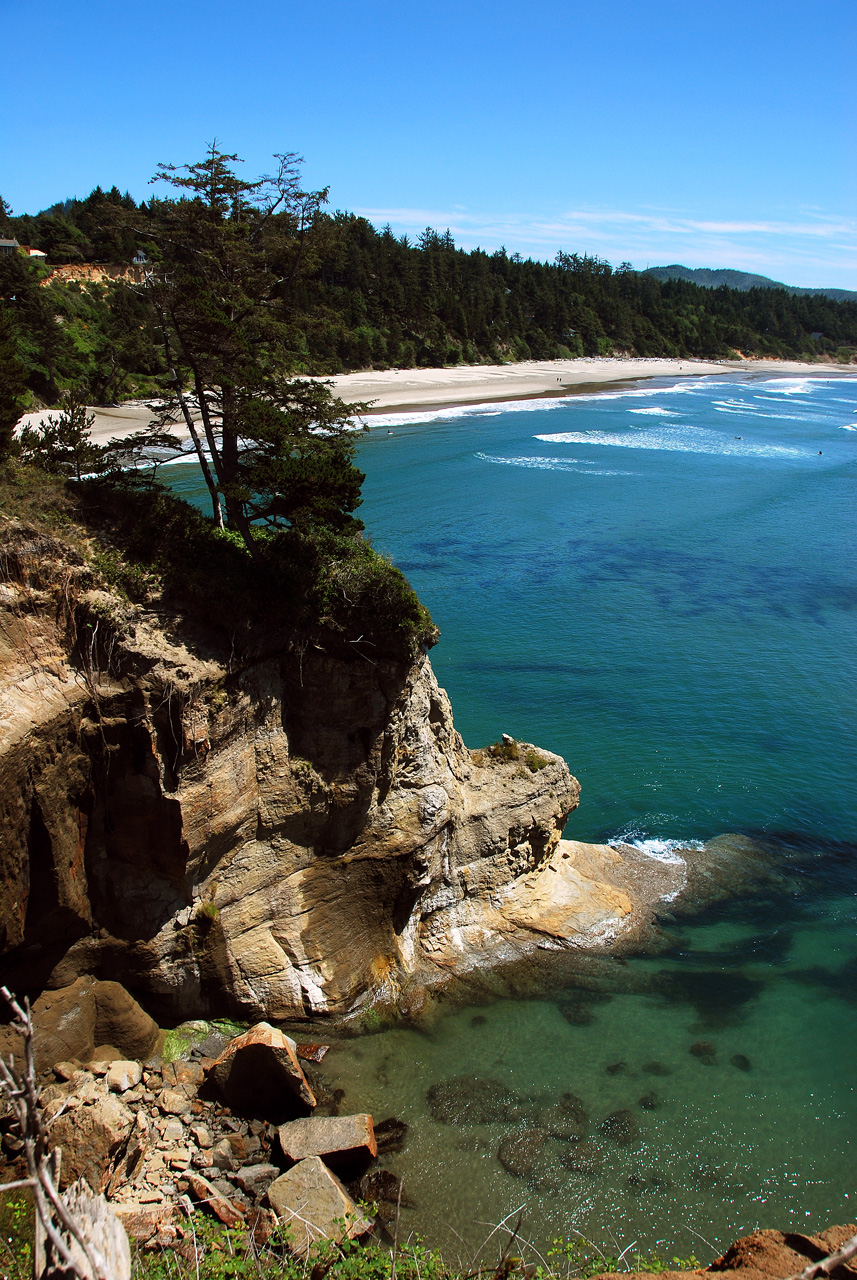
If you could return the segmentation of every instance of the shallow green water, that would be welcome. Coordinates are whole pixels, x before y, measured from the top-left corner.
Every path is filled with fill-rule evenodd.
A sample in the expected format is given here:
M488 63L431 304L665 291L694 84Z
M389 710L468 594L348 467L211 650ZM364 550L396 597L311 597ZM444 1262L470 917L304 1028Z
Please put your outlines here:
M580 839L631 838L655 856L673 856L674 842L742 831L772 853L784 875L694 919L676 921L666 955L632 960L608 981L587 1025L570 1025L556 1000L504 1001L449 1016L428 1034L395 1029L333 1051L324 1070L346 1089L346 1106L403 1116L412 1125L406 1150L391 1159L418 1204L402 1220L463 1257L507 1213L525 1204L524 1230L543 1250L554 1235L578 1229L603 1244L659 1241L702 1257L758 1224L805 1229L854 1218L857 1031L857 841L855 696L857 657L854 496L857 485L857 380L703 379L556 401L379 419L361 448L367 530L408 575L444 633L432 659L468 745L477 747L506 732L563 753L584 787L565 834ZM514 1124L452 1125L434 1119L425 1095L433 1083L461 1075L495 1079L522 1096L530 1123L566 1090L580 1096L589 1114L587 1173L567 1169L568 1144L552 1140L530 1176L513 1177L497 1162L497 1147ZM624 1147L598 1130L607 1114L629 1108L638 1131ZM688 1051L700 1039L717 1048L710 1065ZM671 1073L654 1077L641 1068L656 1059ZM729 1063L738 1053L750 1061L749 1071ZM654 1090L656 1109L639 1105Z

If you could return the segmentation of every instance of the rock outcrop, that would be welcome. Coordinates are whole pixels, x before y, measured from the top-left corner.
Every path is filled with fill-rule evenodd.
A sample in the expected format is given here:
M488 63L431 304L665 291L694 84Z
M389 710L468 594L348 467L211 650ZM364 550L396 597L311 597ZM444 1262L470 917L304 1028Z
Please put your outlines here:
M238 649L227 619L219 630L163 605L145 610L95 588L84 561L49 539L18 527L9 533L0 598L0 945L3 979L18 991L62 987L85 975L117 980L142 997L160 1020L228 1013L250 1020L349 1016L374 1004L405 1012L418 1009L421 991L456 974L547 947L593 946L638 923L660 898L675 894L677 872L649 862L644 875L633 852L559 841L564 822L578 800L579 786L560 757L524 744L471 753L454 728L450 705L424 653L331 632L255 634Z

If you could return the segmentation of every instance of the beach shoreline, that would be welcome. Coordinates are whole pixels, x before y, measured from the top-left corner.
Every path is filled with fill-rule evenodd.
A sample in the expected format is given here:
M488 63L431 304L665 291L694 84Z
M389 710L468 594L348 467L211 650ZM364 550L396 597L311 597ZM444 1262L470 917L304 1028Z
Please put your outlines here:
M617 384L634 384L656 378L677 379L735 374L831 377L857 370L847 366L791 361L748 360L716 361L656 358L588 357L567 360L527 361L501 365L475 365L428 369L397 369L340 374L329 378L334 394L348 401L368 401L367 415L441 409L528 399L550 398L616 388Z
M821 378L857 376L857 367L794 361L764 360L709 361L685 359L602 357L584 357L576 359L520 362L500 365L471 365L448 367L374 370L334 375L320 380L330 383L332 393L349 403L366 403L365 416L438 410L482 404L557 397L610 389L655 378L674 379L741 374L760 377L805 376ZM146 401L137 400L110 406L88 406L95 417L90 439L101 445L113 438L121 439L148 427L152 414ZM19 425L35 426L57 410L41 410L24 415ZM171 428L180 439L190 438L183 420Z

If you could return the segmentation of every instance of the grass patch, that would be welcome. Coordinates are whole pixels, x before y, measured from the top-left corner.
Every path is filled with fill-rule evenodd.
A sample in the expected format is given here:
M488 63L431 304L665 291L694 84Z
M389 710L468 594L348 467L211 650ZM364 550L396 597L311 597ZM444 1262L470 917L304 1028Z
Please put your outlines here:
M371 1239L366 1245L345 1239L339 1246L328 1241L318 1242L309 1267L289 1252L290 1229L280 1224L266 1244L258 1246L245 1226L227 1228L198 1211L178 1224L184 1238L177 1247L142 1248L132 1241L132 1280L240 1280L241 1276L263 1280L395 1280L473 1280L481 1276L485 1280L586 1280L605 1272L661 1272L696 1270L702 1265L693 1254L685 1257L637 1251L618 1256L581 1239L556 1238L541 1260L523 1241L514 1250L509 1248L498 1258L502 1245L474 1269L448 1265L440 1253L409 1232L406 1242L399 1241L394 1254L389 1248ZM33 1209L28 1199L16 1195L7 1200L0 1196L0 1221L4 1258L0 1273L1 1280L29 1280L32 1275Z
M524 762L527 767L532 773L536 773L547 767L551 762L533 748L528 748L524 755Z

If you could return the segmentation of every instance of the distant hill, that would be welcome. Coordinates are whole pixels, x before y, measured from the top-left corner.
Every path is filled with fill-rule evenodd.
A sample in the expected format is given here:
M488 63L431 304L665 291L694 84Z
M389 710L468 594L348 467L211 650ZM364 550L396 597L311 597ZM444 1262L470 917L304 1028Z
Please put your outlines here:
M652 275L661 280L682 279L704 287L715 288L723 286L742 291L758 288L783 289L791 295L822 295L837 301L857 301L857 291L832 288L806 288L790 286L764 276L730 269L688 268L677 263L667 266L650 268L642 274Z

